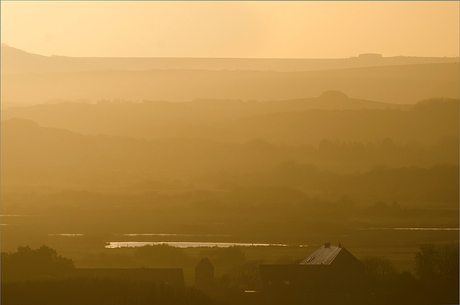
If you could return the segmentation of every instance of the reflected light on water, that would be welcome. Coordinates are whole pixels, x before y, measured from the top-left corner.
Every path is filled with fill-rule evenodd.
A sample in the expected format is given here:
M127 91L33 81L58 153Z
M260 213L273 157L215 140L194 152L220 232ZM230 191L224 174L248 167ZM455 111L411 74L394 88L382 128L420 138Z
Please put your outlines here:
M75 233L64 233L60 234L48 234L48 236L57 236L72 237L82 236L85 234Z
M111 248L134 247L140 247L148 245L158 245L165 244L171 246L180 248L199 247L218 247L222 248L236 246L263 246L267 247L268 246L285 247L290 245L284 244L276 244L254 243L224 243L220 242L216 243L210 242L109 242L104 248Z
M459 231L459 228L361 228L358 230L391 230L418 231Z
M217 237L221 237L225 236L227 237L232 235L218 235L208 234L204 235L192 234L185 234L167 233L130 233L126 234L121 234L124 236L196 236Z

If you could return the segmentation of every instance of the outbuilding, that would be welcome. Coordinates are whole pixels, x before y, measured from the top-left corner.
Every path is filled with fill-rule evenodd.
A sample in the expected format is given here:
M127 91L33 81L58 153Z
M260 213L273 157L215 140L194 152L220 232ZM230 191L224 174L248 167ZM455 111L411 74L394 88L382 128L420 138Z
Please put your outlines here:
M334 246L329 243L325 243L308 256L299 265L260 265L259 271L260 281L260 290L263 292L292 292L312 294L331 293L345 294L354 292L362 286L364 275L364 265L346 249L340 245Z

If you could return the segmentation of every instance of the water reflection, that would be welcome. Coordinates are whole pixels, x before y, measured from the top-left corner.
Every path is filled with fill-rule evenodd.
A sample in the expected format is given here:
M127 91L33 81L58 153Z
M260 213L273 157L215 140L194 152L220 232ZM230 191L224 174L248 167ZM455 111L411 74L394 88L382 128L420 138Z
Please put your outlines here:
M267 247L268 246L285 247L290 245L284 244L277 244L255 243L234 243L212 242L109 242L104 248L110 248L135 247L140 247L148 245L158 245L165 244L171 246L180 248L197 247L220 247L222 248L236 246L263 246Z
M25 214L21 215L13 214L3 214L1 215L0 216L1 217L37 217L40 215L29 215Z
M194 234L184 234L166 233L130 233L126 234L121 234L124 236L185 236L204 237L224 237L233 236L231 235L218 235L208 234L204 235Z
M48 234L48 236L57 236L72 237L82 236L85 234L75 233L63 233L59 234Z
M358 230L392 230L411 231L459 231L459 228L420 228L415 227L417 228L361 228Z

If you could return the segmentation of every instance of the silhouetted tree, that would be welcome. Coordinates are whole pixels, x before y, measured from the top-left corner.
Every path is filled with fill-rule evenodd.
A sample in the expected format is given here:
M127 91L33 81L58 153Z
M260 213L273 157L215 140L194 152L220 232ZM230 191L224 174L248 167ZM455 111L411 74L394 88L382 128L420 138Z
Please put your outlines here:
M251 261L244 264L236 267L232 269L227 273L222 276L219 282L223 286L229 288L243 287L246 289L256 289L257 287L258 272L259 264L263 263L263 260L259 260L255 261Z
M416 273L423 284L429 285L438 281L438 273L436 269L438 264L437 259L437 250L433 244L423 244L420 247L419 253L418 251L415 256L416 269Z
M148 245L141 247L137 248L135 254L135 258L147 264L148 266L153 265L179 265L183 263L189 259L185 253L183 249L175 247L170 246L166 244L161 244L159 245Z
M214 262L212 263L215 265L235 266L246 262L246 258L245 254L240 247L234 246L233 247L223 248L215 247L201 251L199 255L207 257Z
M451 302L458 303L459 289L459 250L458 245L452 245L436 246L432 244L422 244L415 257L416 267L416 272L427 295L432 299L440 303L446 302L450 303Z
M361 261L364 265L366 274L371 277L377 278L381 278L385 279L394 277L398 272L394 265L389 259L384 256L368 256L361 259Z
M57 251L44 245L39 248L34 250L28 246L22 247L18 247L18 251L13 253L8 253L2 252L1 259L1 263L2 267L1 271L3 280L17 280L33 278L57 278L65 276L75 268L74 263L71 259L65 258L57 254Z

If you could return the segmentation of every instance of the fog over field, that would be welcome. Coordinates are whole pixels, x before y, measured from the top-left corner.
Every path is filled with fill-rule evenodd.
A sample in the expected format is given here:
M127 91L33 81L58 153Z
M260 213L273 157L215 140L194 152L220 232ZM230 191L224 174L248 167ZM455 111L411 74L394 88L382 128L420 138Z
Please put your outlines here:
M243 2L239 3L171 2L107 2L2 3L1 89L1 194L2 304L293 304L458 304L459 190L459 111L458 2L369 3L353 2Z

